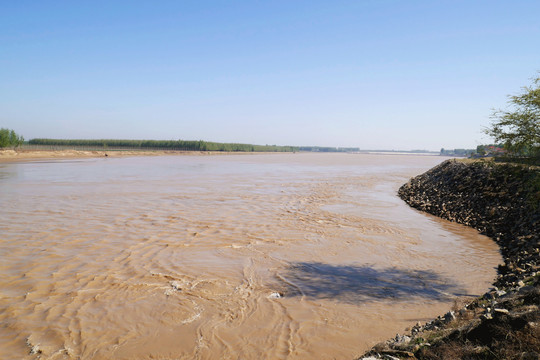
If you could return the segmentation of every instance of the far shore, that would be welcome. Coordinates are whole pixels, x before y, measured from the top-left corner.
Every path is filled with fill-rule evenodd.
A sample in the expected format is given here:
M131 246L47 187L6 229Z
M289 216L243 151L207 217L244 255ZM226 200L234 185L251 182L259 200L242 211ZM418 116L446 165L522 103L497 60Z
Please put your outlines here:
M80 150L72 149L50 150L22 149L0 149L0 163L27 162L45 160L55 160L91 158L109 157L114 158L144 156L156 156L187 155L194 156L217 155L243 155L266 154L284 154L292 152L252 152L236 151L232 152L224 151L198 151L194 150L190 151L184 150L109 150ZM383 155L405 155L434 156L434 154L399 152L380 152L366 151L364 152L353 152L350 154ZM299 152L302 153L319 153L317 152ZM323 155L327 152L321 152Z
M93 158L108 157L115 158L124 157L147 156L182 155L190 155L194 156L201 155L253 154L255 152L234 152L212 151L189 151L167 150L114 150L108 151L104 150L92 151L70 149L60 150L42 150L6 149L0 151L0 163L25 162L31 161L48 160L78 159L83 158Z

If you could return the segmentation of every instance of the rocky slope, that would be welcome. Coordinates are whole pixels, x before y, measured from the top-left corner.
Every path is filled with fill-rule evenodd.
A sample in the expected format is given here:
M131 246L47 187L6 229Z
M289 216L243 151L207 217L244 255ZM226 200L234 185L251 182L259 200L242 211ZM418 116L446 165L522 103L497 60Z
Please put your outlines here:
M416 324L408 335L397 335L395 339L379 344L364 355L363 359L461 359L540 359L540 169L531 167L480 161L467 163L450 160L413 179L399 189L399 196L411 206L437 216L473 227L496 241L504 258L504 264L499 265L497 278L492 289L481 297L461 308L457 307L446 314L426 324Z

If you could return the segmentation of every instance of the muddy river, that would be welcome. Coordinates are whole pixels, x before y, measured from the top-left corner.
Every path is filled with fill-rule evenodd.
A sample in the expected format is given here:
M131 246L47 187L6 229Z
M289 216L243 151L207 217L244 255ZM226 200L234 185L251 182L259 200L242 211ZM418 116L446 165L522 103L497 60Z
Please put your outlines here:
M412 210L395 195L401 183L443 161L443 157L353 154L254 154L250 155L181 156L109 158L0 164L0 359L351 359L377 342L403 332L405 328L449 311L454 303L483 293L494 279L496 266L501 260L496 244L474 230Z

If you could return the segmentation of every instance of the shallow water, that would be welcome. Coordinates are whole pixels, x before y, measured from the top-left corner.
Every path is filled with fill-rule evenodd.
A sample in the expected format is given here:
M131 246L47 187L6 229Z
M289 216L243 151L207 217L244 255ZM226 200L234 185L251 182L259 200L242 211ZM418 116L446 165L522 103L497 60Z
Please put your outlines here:
M425 321L448 310L454 301L483 293L493 280L500 257L495 243L473 230L412 210L394 194L402 183L442 161L441 157L343 154L272 154L217 156L174 156L42 162L0 165L0 358L85 359L218 359L257 358L261 359L350 358L418 321Z

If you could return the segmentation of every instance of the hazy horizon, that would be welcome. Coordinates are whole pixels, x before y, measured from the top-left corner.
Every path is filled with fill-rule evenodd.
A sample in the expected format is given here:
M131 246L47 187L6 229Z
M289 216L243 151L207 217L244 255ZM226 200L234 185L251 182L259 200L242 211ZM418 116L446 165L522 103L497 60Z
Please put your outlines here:
M26 138L198 140L256 144L334 147L357 147L361 149L396 150L474 148L480 144L493 142L481 132L489 123L492 109L505 107L508 95L517 93L540 71L540 48L535 45L540 37L540 2L529 0L511 4L505 1L444 1L440 2L420 1L402 2L389 1L307 1L259 3L235 1L194 3L129 1L80 3L42 1L38 3L11 2L3 5L0 21L0 126L12 129Z

